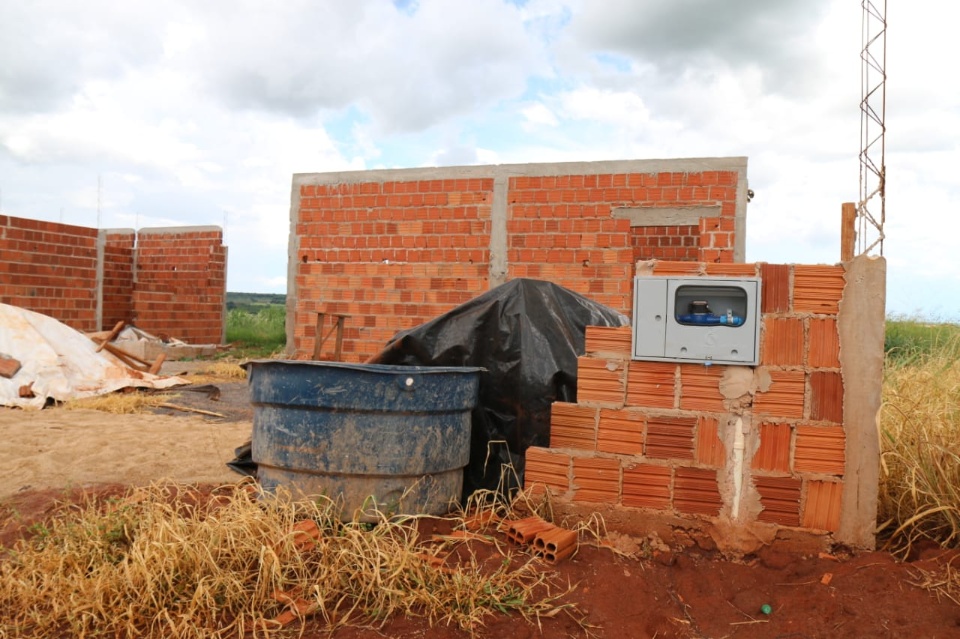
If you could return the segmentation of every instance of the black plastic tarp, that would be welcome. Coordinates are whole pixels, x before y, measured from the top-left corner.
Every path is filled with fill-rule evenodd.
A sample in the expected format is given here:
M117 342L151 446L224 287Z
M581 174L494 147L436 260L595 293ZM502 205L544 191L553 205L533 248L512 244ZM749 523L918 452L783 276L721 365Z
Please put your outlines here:
M551 404L556 401L576 402L577 358L584 353L586 326L624 326L630 324L627 317L570 290L549 282L529 279L515 279L485 293L420 326L398 333L385 349L368 361L372 363L430 366L476 366L486 369L481 375L478 405L472 413L471 455L464 482L465 496L478 489L512 489L511 480L522 482L524 452L528 446L549 446ZM500 485L502 468L509 463L516 471L516 476L505 472L506 485Z

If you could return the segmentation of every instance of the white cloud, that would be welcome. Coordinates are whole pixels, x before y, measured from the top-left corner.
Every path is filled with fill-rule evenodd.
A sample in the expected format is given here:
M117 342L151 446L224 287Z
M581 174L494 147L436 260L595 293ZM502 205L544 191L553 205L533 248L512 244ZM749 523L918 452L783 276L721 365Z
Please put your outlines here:
M560 123L557 118L550 109L541 102L536 102L520 110L521 114L526 118L527 124L533 126L540 125L554 127Z
M281 3L172 0L168 3L47 0L0 3L0 178L4 213L66 222L95 226L98 201L103 226L144 226L225 223L230 252L228 285L235 290L283 289L292 173L403 166L704 156L748 156L750 186L757 194L748 212L747 258L775 261L832 262L839 256L839 204L858 198L860 3L832 0L792 3L757 0L527 0L423 0L398 7L389 0L318 3L302 0ZM953 268L960 196L955 167L960 165L960 84L950 81L951 29L960 7L919 0L891 17L888 65L887 202L891 308L911 311L942 281L938 313L960 317L960 284Z

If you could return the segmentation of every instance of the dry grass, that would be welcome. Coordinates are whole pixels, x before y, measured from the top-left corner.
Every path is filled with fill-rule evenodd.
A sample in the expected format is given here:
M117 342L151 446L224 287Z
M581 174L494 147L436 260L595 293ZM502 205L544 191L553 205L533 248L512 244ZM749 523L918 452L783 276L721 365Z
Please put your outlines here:
M94 410L116 414L140 414L145 413L179 396L178 395L162 394L150 394L139 392L116 392L108 394L68 401L63 404L63 408L70 410Z
M938 600L947 599L960 607L960 573L955 565L959 557L955 556L936 569L930 570L914 567L912 571L914 580L912 585L931 591L936 596Z
M888 362L884 380L881 431L880 529L890 548L905 554L919 540L930 540L947 547L955 547L960 541L960 338L955 337L938 349L903 362Z
M246 379L247 375L246 370L240 366L240 362L236 360L223 360L206 362L189 375L190 382L199 383L198 378L208 381L224 380L235 381Z
M277 625L270 621L288 608L279 591L312 603L327 630L346 624L379 624L396 615L424 617L432 624L451 624L470 631L479 630L488 615L512 611L531 621L568 609L550 593L555 589L538 561L505 555L492 566L469 553L458 553L456 563L441 563L445 546L419 541L413 520L397 522L382 520L376 525L338 522L339 505L328 501L294 502L284 497L254 499L245 489L225 488L208 500L198 500L192 491L169 483L133 490L122 498L63 509L47 522L33 527L34 537L10 550L0 564L0 636L187 637L268 636ZM321 531L314 547L305 549L298 542L295 525L310 519Z

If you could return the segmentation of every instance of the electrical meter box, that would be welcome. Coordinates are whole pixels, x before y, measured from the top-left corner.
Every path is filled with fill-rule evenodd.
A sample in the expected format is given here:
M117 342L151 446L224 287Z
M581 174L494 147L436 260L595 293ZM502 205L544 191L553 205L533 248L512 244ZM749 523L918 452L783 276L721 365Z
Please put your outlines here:
M635 277L634 284L632 358L645 360L752 365L758 364L760 321L760 278L648 277Z

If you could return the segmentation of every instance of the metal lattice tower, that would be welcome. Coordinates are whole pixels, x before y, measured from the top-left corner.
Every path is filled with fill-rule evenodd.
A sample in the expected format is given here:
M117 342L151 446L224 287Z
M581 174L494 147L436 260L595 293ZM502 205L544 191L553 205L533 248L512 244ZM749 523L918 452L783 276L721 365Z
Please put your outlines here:
M885 211L885 98L886 70L886 0L878 0L877 4L869 0L862 0L863 14L862 22L861 83L862 88L860 108L861 113L860 198L857 208L858 231L857 236L857 254L867 254L876 248L883 255Z

